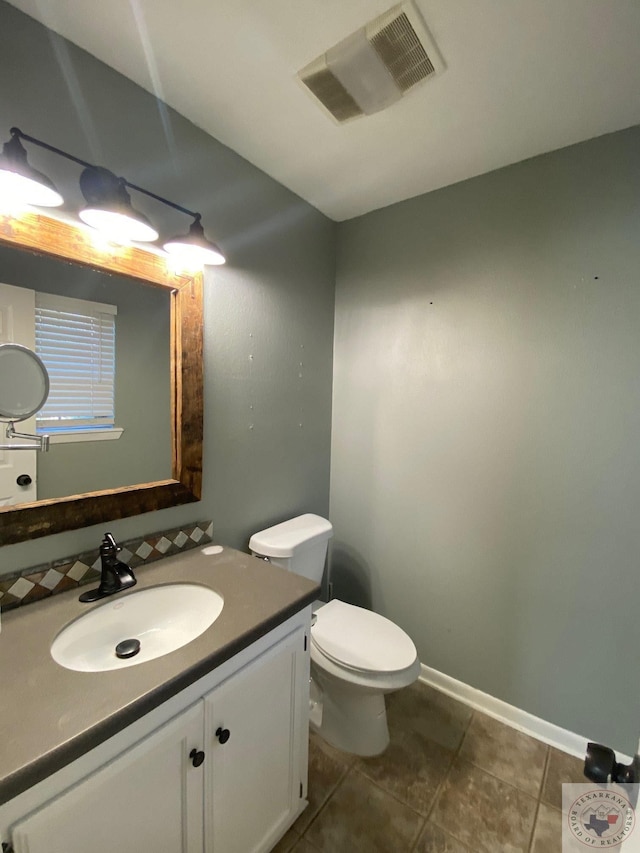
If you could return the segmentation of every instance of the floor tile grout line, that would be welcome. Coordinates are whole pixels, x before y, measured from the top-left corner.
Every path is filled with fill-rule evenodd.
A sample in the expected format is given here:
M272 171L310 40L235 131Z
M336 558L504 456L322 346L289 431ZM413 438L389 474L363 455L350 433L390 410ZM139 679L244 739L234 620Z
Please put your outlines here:
M407 853L414 849L421 835L427 819L423 814L407 803L389 791L367 776L354 764L347 767L346 771L332 790L320 807L300 837L305 839L311 846L315 846L305 836L308 830L318 819L330 800L335 794L346 778L352 771L356 773L379 790L384 794L411 811L417 816L422 819L422 823L418 832Z
M462 749L464 743L471 727L472 723L478 712L474 708L470 715L462 737L458 745L455 758L459 754Z
M456 841L463 847L468 851L468 847L465 842L452 832L448 826L446 829L439 824L432 822L434 827L436 827L444 833L452 838Z
M315 823L319 816L324 810L331 799L353 768L353 765L346 765L342 774L336 783L331 789L306 827L300 834L300 838L304 838L310 827Z
M412 805L408 803L397 795L387 789L377 781L368 776L354 764L352 769L366 780L376 787L384 794L389 796L401 805L402 805L409 809L423 819L424 814L418 810Z
M527 851L529 853L533 839L539 806L543 782L542 780L537 799L514 785L502 779L484 768L477 765L460 755L463 745L472 723L477 713L481 713L474 709L471 714L463 736L453 758L449 768L439 787L429 812L428 817L426 822L430 821L443 787L450 775L456 760L464 761L484 773L501 783L506 785L526 797L534 801L535 805L535 814L528 846ZM451 832L438 824L433 824L464 846L464 842ZM545 759L542 776L543 780L545 775L550 753L550 749L547 745L547 753Z
M426 827L428 819L425 817L413 842L408 849L407 853L414 853L418 843L419 842Z
M531 830L529 839L529 843L527 847L527 851L531 852L533 846L539 813L541 804L539 800L537 800L535 814Z
M427 817L413 806L382 786L377 781L372 779L361 771L354 764L353 768L356 772L373 785L384 794L390 797L401 805L410 810L420 818L422 822L415 837L406 851L406 853L411 853L415 848L420 838L427 821Z
M551 750L549 746L547 746L547 750L544 769L543 771L535 813L534 819L531 831L529 843L527 850L531 853L533 846L542 800L542 795L546 781L548 769L550 761Z
M456 756L456 759L466 763L485 774L496 780L502 784L507 786L513 790L536 803L539 803L539 797L531 794L499 776L483 767L471 761L464 757Z
M452 756L449 766L440 783L438 786L430 807L427 813L427 821L431 819L432 814L435 808L439 797L445 784L449 777L454 764L460 753L465 739L471 725L471 722L476 712L472 710L457 747Z
M463 756L458 755L455 757L468 764L515 790L537 803L540 801L540 794L532 794L515 784L504 779L500 776L488 769Z
M550 763L551 763L551 747L548 745L547 750L545 765L544 769L538 797L539 802L543 802L543 797L548 775Z
M456 760L460 757L461 750L470 728L473 720L476 714L476 710L472 709L470 716L457 748L455 751L449 767L437 791L428 814L427 822L431 820L434 811L439 798L446 782L449 778ZM451 833L449 829L445 829L434 822L433 825L437 827L447 834L464 847L466 848L466 844L460 839Z
M547 744L547 751L543 768L542 779L537 797L535 797L512 783L505 780L491 771L469 759L460 755L464 742L471 727L472 722L477 714L483 714L479 710L473 709L468 723L460 743L454 755L452 766L457 759L464 761L502 783L514 789L520 793L538 802L542 793L547 765L550 752L550 748Z
M442 779L437 787L433 798L429 808L427 811L426 820L430 820L441 792L447 781L450 775L457 753L453 753L449 766L444 774Z
M544 787L548 760L551 748L549 744L542 742L523 732L520 733L542 744L545 746L545 758L543 764L541 778L537 794L532 794L512 782L510 782L470 758L463 756L461 759L484 772L503 783L509 785L527 796L540 801ZM474 709L472 713L472 720L478 715L486 717L487 716L484 712ZM460 753L467 735L471 726L471 719L466 730L465 735L458 751ZM506 723L500 724L509 730L513 728ZM456 759L460 756L456 754Z
M304 843L310 848L314 851L317 851L317 853L321 853L321 850L317 846L307 839L304 839ZM297 847L303 842L303 838L300 837L290 852L291 853L295 853Z
M544 797L551 765L553 747L549 746L548 751L547 759L543 781L541 786L539 799L541 803L545 803L547 805L552 805Z
M419 811L411 804L386 788L377 781L368 776L364 771L358 768L357 763L357 758L352 766L358 773L373 784L380 790L411 810L420 816L425 818L424 823L428 821L429 817L441 788L450 772L452 766L461 748L475 712L472 709L469 718L465 725L459 742L455 750L450 750L437 740L425 736L425 739L430 743L442 748L451 753L451 759L448 767L441 781L437 787L431 804L426 814ZM399 729L406 730L405 726L395 726ZM457 705L463 705L456 700L453 700ZM415 844L419 839L420 835L417 836Z

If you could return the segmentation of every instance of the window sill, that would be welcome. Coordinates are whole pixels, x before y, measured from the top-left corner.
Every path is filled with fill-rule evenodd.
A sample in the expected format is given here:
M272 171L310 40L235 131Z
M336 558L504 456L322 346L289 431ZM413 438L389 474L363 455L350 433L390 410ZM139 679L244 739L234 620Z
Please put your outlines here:
M110 429L103 429L73 430L50 433L50 445L57 444L91 442L119 439L124 431L124 429L115 427Z

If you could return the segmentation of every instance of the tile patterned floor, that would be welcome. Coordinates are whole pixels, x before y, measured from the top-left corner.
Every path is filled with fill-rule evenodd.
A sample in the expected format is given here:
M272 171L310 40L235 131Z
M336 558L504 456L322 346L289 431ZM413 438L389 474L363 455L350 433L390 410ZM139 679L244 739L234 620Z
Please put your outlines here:
M337 751L313 734L310 739L308 807L272 853L494 853L561 853L561 782L583 782L582 762L475 711L419 682L387 698L391 744L382 757L362 759Z

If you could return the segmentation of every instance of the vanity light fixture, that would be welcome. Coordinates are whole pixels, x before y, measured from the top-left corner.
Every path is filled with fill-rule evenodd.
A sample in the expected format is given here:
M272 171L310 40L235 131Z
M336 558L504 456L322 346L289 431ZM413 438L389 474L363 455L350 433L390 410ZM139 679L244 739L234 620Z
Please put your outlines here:
M142 242L158 240L159 234L144 215L133 208L130 196L126 188L126 182L107 169L100 167L86 167L80 175L80 188L88 205L79 211L79 218L84 222L118 241L132 240Z
M0 156L0 195L12 203L19 202L38 206L51 207L63 205L63 197L59 194L52 181L44 174L36 170L28 163L26 151L20 141L20 137L12 132L10 140L3 145L3 150Z
M187 235L177 236L164 243L163 247L165 251L177 258L187 261L193 260L205 264L219 265L225 263L225 259L218 247L206 238L201 221L201 215L197 212Z
M158 232L146 216L134 208L128 190L133 190L194 218L187 235L174 237L163 244L164 250L186 264L225 264L225 259L220 249L205 236L200 214L130 182L103 167L96 166L13 127L10 131L11 138L4 146L0 161L0 196L10 196L12 201L39 206L60 206L64 200L48 177L30 166L22 141L26 141L65 158L83 167L79 182L81 191L87 203L79 213L81 220L117 242L152 242L159 238Z

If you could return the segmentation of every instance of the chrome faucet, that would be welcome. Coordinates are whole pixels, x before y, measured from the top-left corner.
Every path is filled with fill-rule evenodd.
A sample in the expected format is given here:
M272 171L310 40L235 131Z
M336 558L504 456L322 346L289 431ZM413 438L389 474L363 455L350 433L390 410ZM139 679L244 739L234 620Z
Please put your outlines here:
M98 587L81 594L79 598L80 602L92 602L134 586L137 582L132 570L129 566L117 559L116 555L121 550L111 533L106 533L100 546L101 568L101 579Z

